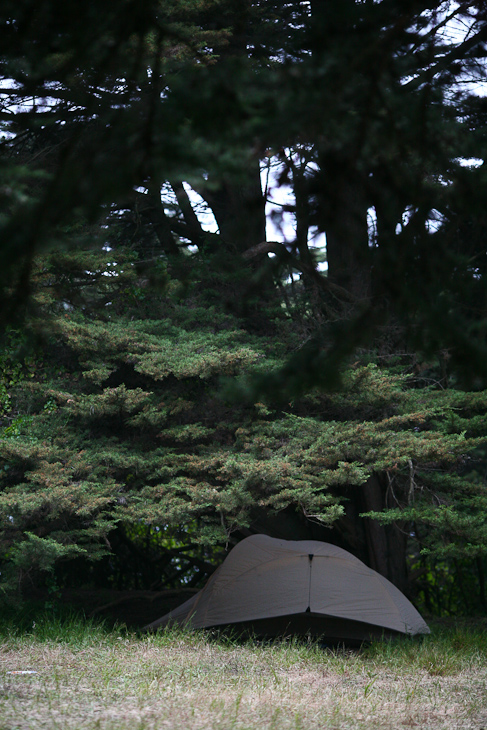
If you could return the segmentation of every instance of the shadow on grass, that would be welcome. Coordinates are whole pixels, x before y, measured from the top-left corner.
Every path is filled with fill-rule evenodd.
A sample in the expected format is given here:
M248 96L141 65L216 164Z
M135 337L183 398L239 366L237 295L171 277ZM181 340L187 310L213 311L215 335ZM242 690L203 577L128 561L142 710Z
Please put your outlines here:
M20 639L29 637L40 642L58 642L72 645L87 644L92 644L102 640L106 641L129 633L124 624L114 625L104 619L87 617L83 611L75 611L72 607L59 605L54 609L46 609L44 602L28 601L23 604L21 608L9 607L2 607L0 623L0 639L15 638Z

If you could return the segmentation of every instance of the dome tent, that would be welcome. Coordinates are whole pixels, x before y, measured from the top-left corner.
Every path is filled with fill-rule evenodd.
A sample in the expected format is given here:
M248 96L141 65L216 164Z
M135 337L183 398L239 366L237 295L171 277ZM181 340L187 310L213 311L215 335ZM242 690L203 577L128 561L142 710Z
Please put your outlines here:
M338 641L358 641L402 634L411 635L429 633L428 626L406 597L389 581L348 552L334 545L316 541L287 541L263 535L254 535L239 542L211 577L204 588L176 609L145 627L146 630L155 630L170 624L183 625L193 628L232 627L238 630L249 630L258 635L276 636L285 633L310 634Z

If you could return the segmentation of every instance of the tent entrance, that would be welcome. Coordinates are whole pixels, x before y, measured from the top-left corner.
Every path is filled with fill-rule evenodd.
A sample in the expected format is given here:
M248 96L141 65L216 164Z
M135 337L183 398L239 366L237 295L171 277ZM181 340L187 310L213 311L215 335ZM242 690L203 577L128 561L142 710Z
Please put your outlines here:
M401 632L361 622L309 612L280 616L235 623L218 625L211 628L224 630L241 637L272 638L290 636L310 636L317 640L322 639L329 645L335 645L344 643L348 646L359 646L365 642L398 636Z

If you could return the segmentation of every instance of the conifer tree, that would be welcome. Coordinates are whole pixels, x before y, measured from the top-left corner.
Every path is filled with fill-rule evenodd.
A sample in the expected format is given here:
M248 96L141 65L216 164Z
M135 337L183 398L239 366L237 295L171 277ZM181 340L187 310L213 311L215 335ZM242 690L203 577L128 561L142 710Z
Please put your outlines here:
M342 385L334 394L315 388L287 403L271 392L259 402L231 397L233 388L278 371L303 336L285 308L274 314L275 337L246 331L244 321L226 313L215 297L209 305L204 263L200 268L202 278L182 290L180 281L168 278L165 289L156 293L137 272L137 256L122 249L116 252L56 254L36 262L35 295L52 332L35 358L16 360L19 344L11 334L11 358L4 360L4 380L11 378L4 404L1 456L2 576L5 589L20 578L24 586L71 560L77 560L79 575L93 575L98 560L105 566L105 580L111 579L105 555L119 552L123 541L137 545L140 529L152 531L157 570L164 555L182 557L170 551L199 543L182 554L200 579L206 574L211 545L228 546L248 533L263 530L284 538L314 537L342 544L408 591L407 552L421 535L421 547L442 560L481 559L487 547L484 486L471 467L481 459L487 404L486 392L471 393L425 385L427 371L405 374L405 359L391 356L381 363L371 351L342 372ZM302 305L288 294L291 309ZM174 575L170 558L163 569ZM155 575L146 570L151 585ZM197 253L192 266L199 268Z
M2 318L4 351L2 358L2 573L52 569L60 560L99 559L125 531L153 525L170 541L168 530L204 545L235 539L256 528L294 535L302 528L339 541L404 588L409 540L448 561L475 557L480 576L485 545L482 484L469 460L483 460L485 357L484 133L485 103L469 91L469 83L483 78L484 6L475 3L373 2L150 2L113 7L93 1L76 12L56 0L39 4L23 0L3 4L1 42L3 139L1 149ZM276 184L291 186L295 200L283 209L294 217L296 236L285 244L265 239L265 201L258 167L265 162L277 166ZM328 272L319 271L309 238L316 232L326 232ZM213 215L219 230L206 231L198 206ZM34 355L26 359L24 337L30 332Z
M483 79L483 44L486 33L484 6L474 3L429 3L366 2L280 3L148 2L142 10L129 2L123 13L94 2L85 6L83 18L53 0L38 8L29 0L4 4L3 77L13 82L4 91L4 228L6 281L18 285L5 293L4 317L15 317L27 291L32 253L60 237L79 213L94 221L105 214L107 205L147 230L166 256L180 259L181 248L190 243L206 251L217 276L233 271L234 307L242 309L244 299L252 300L252 288L236 282L253 282L258 291L274 287L283 269L294 268L302 276L315 317L328 325L331 311L339 304L338 325L324 336L330 350L324 375L357 346L370 345L378 329L392 316L405 327L416 348L427 354L449 348L451 364L471 385L485 373L484 341L462 305L466 289L476 289L481 308L485 306L485 281L476 276L477 264L454 234L457 217L467 217L482 228L483 171L465 168L462 159L484 159L483 104L468 91ZM289 181L297 192L296 204L291 206L300 233L286 245L265 245L264 200L259 183L259 163L267 155L282 160L281 181ZM307 241L313 227L327 233L328 276L318 275ZM200 194L220 227L217 236L208 236L201 226L188 193L188 183ZM304 151L310 163L305 173L288 152L294 148ZM272 266L265 254L277 254Z

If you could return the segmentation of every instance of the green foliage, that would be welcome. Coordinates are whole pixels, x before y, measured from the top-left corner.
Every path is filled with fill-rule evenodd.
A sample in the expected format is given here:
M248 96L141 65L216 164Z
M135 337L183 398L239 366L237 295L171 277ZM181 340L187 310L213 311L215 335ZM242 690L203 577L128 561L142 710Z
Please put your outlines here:
M191 277L190 246L205 256L207 292L231 300L235 309L255 315L261 296L279 287L282 295L291 287L282 284L291 271L299 272L303 306L287 308L289 317L305 310L307 325L317 324L324 347L309 345L282 370L290 389L301 392L314 383L332 384L357 346L371 347L383 324L391 315L407 330L409 345L429 356L447 349L451 369L476 389L484 386L486 356L483 315L485 304L485 169L464 161L484 159L486 101L471 92L483 79L483 6L474 2L433 6L426 1L404 5L395 1L330 3L195 1L125 3L122 10L97 1L75 11L54 0L39 5L33 0L8 1L2 10L0 71L6 81L0 119L4 135L0 151L1 230L4 249L2 289L4 322L23 317L35 254L60 242L78 245L102 236L114 247L121 242L144 254L146 272L156 267L163 253L179 271L177 289L183 290ZM278 182L291 184L297 200L284 208L296 218L296 240L259 251L265 237L265 201L260 185L259 164L275 165ZM327 232L327 275L318 272L309 241L316 231ZM124 308L144 301L146 288L134 280L125 286ZM214 213L219 233L208 234L197 217L201 210ZM204 202L195 204L182 184L191 185ZM377 221L373 235L367 236L367 215ZM261 387L277 389L279 377ZM101 219L110 229L94 230ZM224 293L213 284L227 282Z
M4 434L0 447L2 465L0 494L2 581L25 581L28 575L52 573L55 565L80 556L102 561L123 534L134 548L180 560L179 547L200 544L186 553L186 560L211 562L210 546L226 544L261 515L293 510L326 527L344 520L348 501L355 498L372 475L385 474L388 481L386 511L372 515L382 523L398 523L422 535L421 549L445 558L482 556L487 550L484 484L471 478L467 466L482 444L487 407L487 394L419 387L412 377L358 361L343 372L341 388L332 394L318 388L284 405L270 396L257 403L227 401L221 391L221 379L249 377L254 373L279 371L288 349L297 341L292 322L283 317L279 323L280 341L247 332L241 321L215 308L201 308L198 282L189 290L186 300L173 301L170 285L165 293L147 289L145 300L131 305L130 316L122 307L127 295L121 282L135 276L136 264L122 255L124 271L110 278L110 306L100 306L96 289L107 287L102 274L82 287L94 289L83 298L88 304L65 311L52 296L45 304L54 333L44 348L42 372L12 385L12 403L24 425ZM49 259L39 265L38 290L57 291L59 284ZM79 291L75 270L70 286ZM66 267L56 270L65 284ZM171 579L162 562L160 569L171 584ZM183 573L189 581L197 574Z
M17 432L22 422L21 417L13 411L11 391L29 379L34 378L41 362L41 356L35 357L27 348L28 343L25 334L19 331L8 328L4 336L3 348L0 353L0 414L1 422L8 429L8 422L12 420L16 423L13 432Z
M41 538L34 534L27 531L23 535L24 539L14 545L4 557L5 563L2 567L2 579L0 583L0 600L5 603L12 602L18 604L22 597L20 589L22 582L34 576L38 571L52 573L55 565L59 560L70 558L87 553L77 544L65 545L50 537Z
M0 356L0 558L3 574L23 575L28 557L42 574L78 554L107 563L112 537L139 547L138 528L201 543L193 559L208 558L211 544L226 544L254 526L263 515L300 515L352 544L375 565L369 519L383 524L382 537L413 534L421 559L437 555L445 565L469 558L481 559L486 550L484 479L487 363L485 339L485 169L464 161L484 158L486 104L468 90L482 76L484 8L473 2L453 7L388 2L235 3L219 0L129 1L115 8L97 0L74 9L58 1L8 0L0 12L0 71L5 82L0 111L0 233L3 242L0 293L3 350ZM295 200L281 210L293 216L296 238L283 244L267 242L260 166L276 169L265 186L291 185ZM310 239L325 231L327 272L319 271ZM203 215L213 214L218 230L210 233L202 226ZM147 538L147 549L175 550L175 546ZM457 29L465 23L465 35L449 32L448 10ZM375 499L366 494L375 479Z

